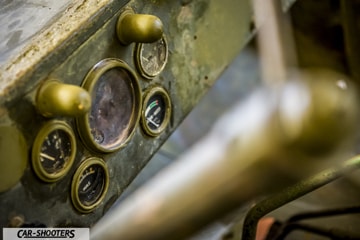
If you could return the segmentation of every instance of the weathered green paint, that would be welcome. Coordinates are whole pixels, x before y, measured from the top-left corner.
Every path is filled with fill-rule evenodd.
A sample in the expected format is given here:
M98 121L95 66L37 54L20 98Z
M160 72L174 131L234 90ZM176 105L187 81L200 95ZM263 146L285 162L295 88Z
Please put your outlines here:
M22 176L24 171L28 164L27 152L27 148L26 143L24 137L20 131L14 126L9 125L0 126L0 183L0 192L6 191L15 186L19 181Z
M138 123L134 134L125 147L115 153L107 154L95 153L85 147L78 135L74 119L69 117L56 117L55 119L67 122L75 131L77 138L77 151L73 167L65 177L55 183L45 183L38 178L29 163L17 187L0 194L0 205L7 208L0 208L0 224L5 227L13 216L24 216L25 222L30 223L37 221L50 226L90 226L103 216L103 215L144 166L151 157L197 103L250 38L251 9L249 1L228 0L224 1L153 1L145 3L138 0L129 1L87 0L69 6L20 51L6 61L0 68L0 104L4 109L4 115L9 123L17 126L26 139L28 153L41 126L53 118L46 118L40 115L34 106L37 92L42 83L49 79L56 79L64 83L80 86L87 73L96 63L105 58L118 58L124 61L135 71L134 43L127 46L121 45L116 36L116 23L125 3L137 13L153 14L159 17L164 25L164 31L169 47L168 63L160 75L151 80L145 79L137 72L142 92L154 85L159 85L166 89L172 101L172 114L169 126L157 137L150 137L145 134ZM95 211L89 214L79 213L73 206L70 195L72 177L82 160L92 156L102 157L108 166L110 182L108 192L103 201ZM28 163L30 159L24 159Z

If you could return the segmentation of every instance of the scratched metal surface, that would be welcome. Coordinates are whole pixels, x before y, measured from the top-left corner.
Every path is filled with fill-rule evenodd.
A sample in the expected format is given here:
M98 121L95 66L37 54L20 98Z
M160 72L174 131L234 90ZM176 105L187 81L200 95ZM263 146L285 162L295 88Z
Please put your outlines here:
M55 21L59 16L72 2L71 0L58 1L44 0L39 1L29 0L0 0L0 24L1 28L0 35L0 65L7 61L9 57L18 53L22 47L24 47L29 41L35 35L50 23Z
M34 108L34 99L38 85L50 77L57 78L65 83L80 85L88 70L96 63L105 57L115 57L123 59L134 69L133 56L133 45L126 47L121 46L115 37L115 24L121 8L126 4L134 8L137 12L155 14L163 20L170 51L168 63L163 73L150 82L138 76L142 90L154 84L160 84L169 91L173 104L173 116L169 126L162 135L156 138L148 138L138 126L133 137L127 146L119 152L99 156L105 159L110 171L110 186L104 202L91 214L80 214L73 208L70 198L70 188L72 176L80 162L85 158L94 154L85 148L79 138L77 140L78 150L74 166L65 178L53 184L44 183L35 176L30 163L20 182L13 188L6 192L0 194L0 206L7 206L0 209L0 226L8 226L10 216L23 215L27 223L39 222L51 226L90 226L100 218L145 165L148 161L214 83L221 73L237 55L240 50L251 36L251 12L250 1L227 0L221 1L212 0L188 1L149 1L145 4L141 0L125 1L97 0L69 1L20 1L0 0L1 43L0 48L0 108L6 111L0 111L0 123L16 125L23 133L28 144L30 153L33 141L42 123L49 120L39 115ZM72 126L76 132L74 119L60 118Z
M53 184L43 182L36 177L30 163L22 179L15 187L6 192L0 194L0 205L5 207L0 209L0 226L6 226L12 216L23 215L27 223L41 222L48 226L90 226L103 215L153 155L213 84L221 73L235 57L250 37L251 16L250 3L246 1L231 0L219 1L151 1L146 4L142 1L133 0L128 3L137 12L154 14L160 17L164 24L164 29L169 45L169 56L168 63L162 74L150 81L144 79L137 73L142 91L157 83L167 89L171 97L173 106L172 118L167 129L157 138L147 137L139 125L127 146L117 152L105 155L93 153L86 148L77 136L77 152L75 163L66 177ZM0 119L7 118L9 123L17 126L23 133L28 144L30 153L33 141L42 124L49 120L39 115L34 107L34 101L38 85L50 78L56 78L65 83L80 85L86 74L92 66L104 58L115 57L124 60L134 69L134 43L126 47L120 45L115 36L115 25L120 12L126 1L98 1L89 0L76 2L65 7L66 11L52 18L53 22L45 26L17 51L0 66L0 106L6 109ZM102 204L90 214L80 214L72 206L70 192L72 176L82 160L94 155L104 158L111 174L109 190ZM73 118L58 118L69 123L76 133L76 125Z
M44 13L44 17L50 21L39 25L33 21L26 23L26 31L30 31L28 39L23 43L13 44L14 48L9 51L5 60L1 61L0 66L0 104L1 106L14 100L21 97L25 92L29 92L39 80L57 64L65 60L77 48L87 39L93 34L123 6L130 0L115 1L107 0L78 0L64 3L63 9L56 10L57 14L48 8L42 9L42 6L32 5L30 1L17 5L18 1L14 3L7 1L1 4L11 7L4 8L4 14L16 19L18 14L24 13L34 15L35 8L39 7L40 13ZM2 52L8 51L9 47L5 46ZM55 0L53 5L43 5L46 6L55 6ZM3 20L8 17L2 16ZM24 31L22 27L19 31ZM22 18L26 18L25 14ZM2 28L7 25L6 23ZM46 3L45 1L40 3Z

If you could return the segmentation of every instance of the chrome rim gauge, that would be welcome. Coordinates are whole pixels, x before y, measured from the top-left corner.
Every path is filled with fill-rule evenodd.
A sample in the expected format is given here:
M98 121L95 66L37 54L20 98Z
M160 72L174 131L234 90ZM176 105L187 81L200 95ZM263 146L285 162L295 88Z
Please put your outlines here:
M100 204L104 198L108 189L109 183L109 176L106 164L101 158L92 157L82 162L76 171L73 178L71 194L73 204L77 210L81 212L86 213L90 212Z
M141 120L143 128L146 133L151 136L156 136L160 134L166 127L169 121L171 112L171 103L170 98L167 92L161 87L156 86L147 91L144 100L143 105L142 116Z
M41 128L34 142L32 152L32 162L35 172L38 176L41 179L48 182L53 182L63 177L70 169L74 161L76 149L76 143L74 134L71 128L67 123L59 121L50 121Z
M161 39L153 43L138 43L136 47L136 65L139 71L143 77L150 79L158 75L164 68L167 62L168 54L168 47L167 42L164 36Z
M92 105L90 111L83 116L77 118L77 123L80 135L85 144L91 149L98 152L112 152L119 149L127 142L134 132L136 126L140 117L141 105L141 91L135 73L127 64L120 60L111 58L103 60L94 66L87 75L82 85L90 94L92 99Z

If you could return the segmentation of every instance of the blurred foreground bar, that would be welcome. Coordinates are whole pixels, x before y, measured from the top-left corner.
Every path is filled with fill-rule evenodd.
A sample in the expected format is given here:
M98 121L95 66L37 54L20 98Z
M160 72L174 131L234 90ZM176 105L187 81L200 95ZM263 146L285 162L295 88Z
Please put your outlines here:
M353 136L357 117L356 102L356 93L343 76L330 72L319 71L298 74L278 89L262 89L255 93L243 104L239 104L220 120L209 134L175 163L155 177L147 184L125 200L106 218L100 221L91 231L91 239L182 239L258 196L276 192L332 164L332 161L324 161L337 150L341 150L344 145L353 146Z

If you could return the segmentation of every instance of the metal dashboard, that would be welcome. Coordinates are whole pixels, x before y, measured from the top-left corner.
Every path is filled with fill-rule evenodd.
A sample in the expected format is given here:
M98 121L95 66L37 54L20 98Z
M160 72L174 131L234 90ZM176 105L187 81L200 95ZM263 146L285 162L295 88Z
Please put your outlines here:
M2 1L4 7L0 12L2 20L7 22L1 37L3 41L0 62L0 121L2 129L0 133L0 180L4 182L0 196L0 226L18 226L22 224L33 226L84 226L89 227L102 217L154 154L201 98L249 39L253 29L250 2L234 0L218 1L213 0L189 1L136 1L85 0L52 5L47 1L42 1L40 5L32 2ZM64 114L52 115L41 113L37 99L40 89L52 80L56 79L58 84L64 84L81 87L92 94L84 82L92 72L99 68L103 71L94 81L100 81L102 74L114 68L109 62L115 63L114 69L123 69L132 82L126 86L132 89L128 95L120 93L125 86L116 89L110 84L106 93L100 93L100 97L105 97L115 90L109 103L116 101L114 111L122 107L127 95L133 97L131 109L124 110L135 114L130 120L132 128L125 141L113 148L99 149L90 141L85 130L81 130L83 124L81 117ZM166 52L167 56L164 67L147 75L138 67L140 43L121 44L116 33L116 27L119 17L124 11L130 9L135 13L155 15L163 22L163 34L167 48ZM61 157L73 154L73 159L61 176L52 178L51 172L40 170L47 167L42 163L34 163L36 157L44 160L44 155L50 165L53 157L44 151L54 152L56 150L44 147L47 141L57 149L59 134L53 132L52 123L71 139L70 153L59 152ZM166 117L161 117L167 124L157 132L145 127L142 117L153 94L157 92L168 110ZM86 204L72 195L77 194L82 180L95 171L101 171L93 179L104 177L108 179L97 191L102 192L96 204ZM20 166L10 164L8 162L19 162ZM9 140L11 135L19 138L14 140ZM117 120L122 117L121 113L117 112ZM10 178L11 185L6 185ZM56 139L51 144L51 138ZM91 107L95 105L93 100Z

